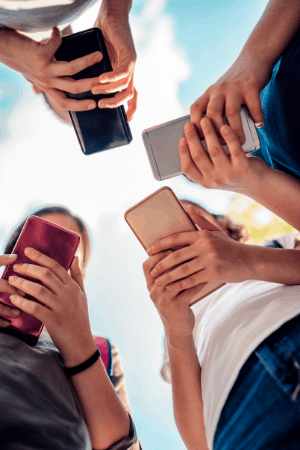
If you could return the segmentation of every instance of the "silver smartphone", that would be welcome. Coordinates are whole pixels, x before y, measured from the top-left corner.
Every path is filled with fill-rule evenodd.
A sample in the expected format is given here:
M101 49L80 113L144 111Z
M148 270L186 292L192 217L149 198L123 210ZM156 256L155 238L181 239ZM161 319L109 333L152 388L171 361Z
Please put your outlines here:
M143 131L142 136L152 170L155 179L161 181L182 174L178 149L179 139L184 136L184 125L190 121L190 115L185 116L160 125L149 128ZM242 147L246 153L256 152L260 147L260 143L254 122L250 115L246 106L242 106L241 111L241 115L243 130L245 134L246 140ZM226 154L230 154L227 145L222 145ZM205 140L201 140L203 147L207 151ZM224 123L229 123L224 115Z

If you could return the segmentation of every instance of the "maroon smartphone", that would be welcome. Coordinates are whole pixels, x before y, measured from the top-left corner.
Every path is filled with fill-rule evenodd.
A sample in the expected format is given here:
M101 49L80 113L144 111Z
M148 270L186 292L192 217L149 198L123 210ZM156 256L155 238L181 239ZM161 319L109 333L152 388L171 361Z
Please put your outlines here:
M32 216L27 219L14 248L11 254L18 254L17 259L14 264L21 263L37 264L25 256L24 251L26 247L31 247L39 251L59 263L64 269L69 270L80 242L80 238L78 234L59 226L39 217ZM0 331L15 336L19 338L31 346L36 344L44 326L40 320L22 311L18 318L14 318L3 316L7 320L11 321L11 325L7 327L0 327ZM3 272L2 279L8 280L10 276L15 275L29 280L42 285L41 281L15 273L13 269L13 264L9 264ZM0 293L0 301L8 306L15 307L10 300L10 294ZM31 296L26 294L24 298L35 301L39 301Z

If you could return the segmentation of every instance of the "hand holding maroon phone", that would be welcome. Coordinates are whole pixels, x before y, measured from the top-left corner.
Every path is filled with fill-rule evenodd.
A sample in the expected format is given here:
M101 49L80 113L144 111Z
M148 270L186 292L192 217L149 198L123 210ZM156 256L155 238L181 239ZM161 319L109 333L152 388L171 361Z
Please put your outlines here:
M69 270L80 242L80 238L76 233L54 224L46 220L32 215L26 222L11 254L17 254L17 260L13 263L22 264L37 264L26 256L24 250L28 247L32 247L60 264L64 269ZM11 321L11 325L0 329L2 332L13 335L21 339L28 344L32 346L36 344L43 328L43 323L31 315L21 311L20 315L15 319L4 316L3 317ZM2 279L8 280L10 276L21 276L13 271L13 264L9 264L2 275ZM0 301L5 304L10 306L14 306L10 300L10 294L0 293ZM32 279L22 275L22 277L34 282L39 283L36 279ZM25 298L36 301L38 301L26 293Z

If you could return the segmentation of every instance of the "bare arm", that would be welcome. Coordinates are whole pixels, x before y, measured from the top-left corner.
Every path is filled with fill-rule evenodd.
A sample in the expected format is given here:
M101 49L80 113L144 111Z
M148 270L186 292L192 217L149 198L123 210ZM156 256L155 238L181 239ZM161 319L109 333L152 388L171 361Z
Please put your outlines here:
M245 142L240 115L241 104L246 104L255 122L263 125L264 119L259 93L267 84L271 77L273 65L283 52L296 33L300 25L300 2L296 0L270 0L261 18L252 32L238 57L227 71L197 99L191 107L191 121L195 124L202 137L202 131L199 123L205 112L212 121L218 133L224 123L222 115L225 111L230 125L240 139L241 143Z
M206 441L204 420L203 413L203 407L201 385L201 370L192 335L185 338L174 336L167 336L168 349L171 375L173 404L174 416L178 430L188 450L208 450Z

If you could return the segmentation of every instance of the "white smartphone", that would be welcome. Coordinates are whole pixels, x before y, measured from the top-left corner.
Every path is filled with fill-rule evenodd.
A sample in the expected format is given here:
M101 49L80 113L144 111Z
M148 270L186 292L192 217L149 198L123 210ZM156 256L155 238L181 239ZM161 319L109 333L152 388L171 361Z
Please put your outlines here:
M190 115L185 116L154 127L149 128L143 131L142 136L152 170L155 179L161 181L182 174L178 149L179 139L184 136L184 125L190 121ZM246 140L242 146L245 153L251 153L260 149L260 143L254 122L249 113L247 107L243 105L241 109L241 115L243 130L245 134ZM222 145L226 154L230 154L227 145ZM200 141L207 152L205 140ZM224 115L224 123L229 123Z

